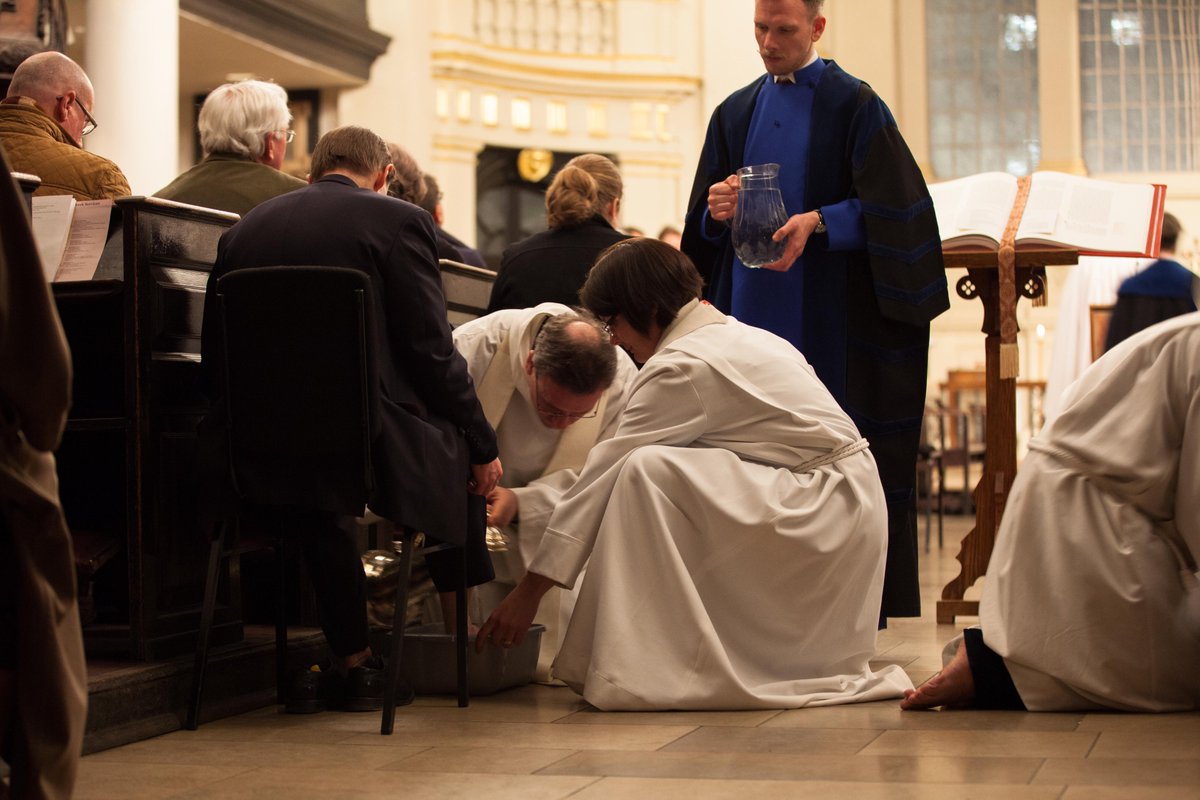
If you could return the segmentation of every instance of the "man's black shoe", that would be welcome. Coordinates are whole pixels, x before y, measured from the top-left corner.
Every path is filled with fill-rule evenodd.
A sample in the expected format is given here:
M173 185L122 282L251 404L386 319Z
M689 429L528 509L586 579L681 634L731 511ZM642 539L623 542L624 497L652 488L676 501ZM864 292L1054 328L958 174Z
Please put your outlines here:
M321 711L325 706L322 696L322 678L324 674L319 666L314 665L311 669L295 670L290 676L285 693L285 711L289 713L313 713Z
M386 674L382 659L373 657L362 664L351 669L346 676L341 676L332 665L328 662L295 672L289 679L285 710L290 713L313 713L326 708L347 711L374 711L382 708ZM408 684L401 681L397 688L396 706L410 705L414 698L414 692Z
M350 669L345 677L340 678L337 697L330 697L330 707L346 711L373 711L382 708L385 682L385 674L381 660L375 656L360 665Z

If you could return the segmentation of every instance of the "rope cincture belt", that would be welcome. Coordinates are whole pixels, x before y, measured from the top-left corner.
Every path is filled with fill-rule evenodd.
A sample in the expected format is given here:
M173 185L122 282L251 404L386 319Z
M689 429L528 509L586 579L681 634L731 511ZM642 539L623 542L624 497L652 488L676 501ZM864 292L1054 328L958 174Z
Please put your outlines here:
M869 443L864 437L859 439L825 455L810 460L792 468L791 472L808 472L843 459L861 451L868 449Z

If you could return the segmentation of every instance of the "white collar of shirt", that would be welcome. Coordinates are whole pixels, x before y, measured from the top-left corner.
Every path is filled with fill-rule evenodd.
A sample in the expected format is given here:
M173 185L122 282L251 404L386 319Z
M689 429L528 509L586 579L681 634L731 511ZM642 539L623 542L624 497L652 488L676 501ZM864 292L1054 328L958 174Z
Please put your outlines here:
M795 72L789 74L773 76L774 83L779 84L793 84L796 82L795 77ZM796 72L800 71L807 67L816 61L819 56L814 46L811 52L809 58Z

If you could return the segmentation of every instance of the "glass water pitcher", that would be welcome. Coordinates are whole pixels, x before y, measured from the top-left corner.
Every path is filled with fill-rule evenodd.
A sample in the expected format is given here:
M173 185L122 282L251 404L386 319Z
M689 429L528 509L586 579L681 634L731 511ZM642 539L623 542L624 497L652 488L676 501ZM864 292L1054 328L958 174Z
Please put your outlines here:
M742 167L737 172L740 184L732 231L732 238L736 254L745 266L755 268L771 263L782 257L787 240L772 241L772 235L788 221L778 181L779 165L774 163Z

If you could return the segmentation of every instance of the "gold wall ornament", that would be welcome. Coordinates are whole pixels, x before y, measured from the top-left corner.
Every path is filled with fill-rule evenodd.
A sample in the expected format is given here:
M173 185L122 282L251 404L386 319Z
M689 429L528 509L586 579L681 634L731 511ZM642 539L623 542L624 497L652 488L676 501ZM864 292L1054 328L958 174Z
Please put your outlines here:
M517 166L520 177L527 182L536 183L544 179L550 172L553 162L553 153L549 150L537 148L526 148L519 152L517 158Z

